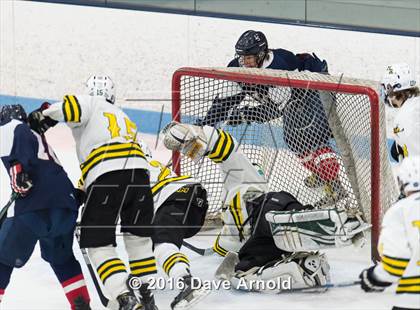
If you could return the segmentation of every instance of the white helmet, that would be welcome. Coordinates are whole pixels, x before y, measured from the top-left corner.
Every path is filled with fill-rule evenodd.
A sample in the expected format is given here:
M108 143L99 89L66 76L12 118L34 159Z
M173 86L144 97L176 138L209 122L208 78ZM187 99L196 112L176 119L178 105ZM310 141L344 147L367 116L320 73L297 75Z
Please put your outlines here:
M420 191L420 156L411 156L404 159L403 160L399 168L397 175L398 182L400 187L401 194L404 198L408 192Z
M383 77L381 81L381 96L383 101L387 103L388 95L392 92L396 92L412 88L416 86L416 82L408 64L403 63L396 64L390 65L386 67L386 72Z
M92 75L86 82L86 86L88 90L88 94L91 96L101 96L106 98L110 103L114 103L115 101L115 87L113 82L109 76Z

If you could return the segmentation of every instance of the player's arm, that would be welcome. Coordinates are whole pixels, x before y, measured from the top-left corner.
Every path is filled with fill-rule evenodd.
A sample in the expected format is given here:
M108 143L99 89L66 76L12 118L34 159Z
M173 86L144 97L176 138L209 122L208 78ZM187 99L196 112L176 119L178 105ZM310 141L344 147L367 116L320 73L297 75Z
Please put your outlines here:
M222 98L218 96L214 99L210 108L207 112L204 118L200 119L196 122L196 125L202 126L206 125L213 126L218 123L223 122L231 117L230 114L231 109L239 105L246 96L245 92L242 91L237 94L229 96Z
M405 269L408 265L411 255L404 226L403 219L402 208L398 208L398 206L392 206L387 212L384 217L382 225L382 229L379 242L379 250L381 257L381 262L367 269L363 270L360 276L362 289L366 291L382 291L388 286L398 281L403 274Z
M32 188L32 181L28 172L30 170L32 162L37 158L37 142L35 137L29 128L26 124L19 124L13 129L14 135L12 144L8 143L11 147L8 151L4 150L2 160L9 173L11 186L13 191L23 196Z
M286 98L282 98L281 92L274 87L267 88L261 87L265 89L258 90L250 95L258 102L260 102L260 104L256 106L245 106L241 108L233 109L228 119L228 124L233 126L238 125L245 122L249 124L250 122L263 123L280 117L283 115L283 111L282 107L284 107L283 103L289 100ZM281 102L278 100L281 99Z
M297 66L299 71L303 71L305 70L313 72L326 73L328 73L328 65L326 61L327 60L322 60L314 53L312 53L312 55L308 53L303 53L301 54L296 54Z
M391 157L396 161L399 162L404 158L408 156L407 148L405 146L403 147L399 145L396 141L394 141L391 147L390 153Z
M267 191L266 182L264 178L241 151L236 140L232 135L225 131L208 126L201 127L193 125L172 122L163 130L164 136L164 144L168 149L180 152L194 161L199 162L203 157L207 157L215 163L219 165L221 170L225 175L224 179L225 187L232 188L244 183L251 184L263 191Z
M61 102L54 103L46 109L42 111L43 115L52 119L56 121L62 122L66 122L70 127L77 127L84 124L89 120L91 112L91 105L87 102L85 97L77 97L73 95L66 95Z

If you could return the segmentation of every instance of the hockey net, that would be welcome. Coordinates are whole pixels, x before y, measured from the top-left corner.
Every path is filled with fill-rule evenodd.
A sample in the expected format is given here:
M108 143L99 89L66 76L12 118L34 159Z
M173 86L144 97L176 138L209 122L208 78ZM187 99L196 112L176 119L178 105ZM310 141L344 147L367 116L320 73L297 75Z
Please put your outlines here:
M292 193L302 204L317 204L328 196L328 186L331 182L319 182L308 187L308 181L314 180L313 173L302 164L310 153L316 150L317 146L325 137L326 131L316 124L327 123L330 129L327 145L333 149L340 165L339 173L329 190L340 192L338 196L333 196L333 204L345 204L347 209L360 211L366 220L372 222L372 249L375 254L379 232L379 227L383 213L396 200L398 193L389 162L386 144L386 129L384 105L380 103L377 90L379 85L371 81L306 72L294 72L265 69L227 68L183 68L174 72L172 86L172 115L174 120L186 123L194 123L203 119L232 134L240 144L243 151L253 163L257 164L262 168L269 183L270 190L277 191L283 190ZM209 218L217 217L223 204L222 197L222 178L215 164L206 158L198 165L174 152L173 161L176 173L190 174L202 181L208 191L210 205L208 213ZM245 90L246 94L240 104L239 108L261 106L262 110L254 109L253 116L240 124L232 124L234 109L222 108L216 113L207 113L215 104L215 98L229 98ZM276 106L266 104L267 100ZM324 111L319 114L319 106ZM259 111L265 115L258 116Z

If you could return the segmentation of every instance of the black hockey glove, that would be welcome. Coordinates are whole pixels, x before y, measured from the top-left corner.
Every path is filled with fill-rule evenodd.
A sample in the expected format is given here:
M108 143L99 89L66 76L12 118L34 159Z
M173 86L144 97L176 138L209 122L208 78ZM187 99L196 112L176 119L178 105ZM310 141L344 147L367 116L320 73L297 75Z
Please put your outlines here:
M367 269L363 270L359 277L361 280L361 288L366 292L380 292L384 291L384 289L392 284L393 283L387 282L383 282L375 279L373 274L373 270L377 266L375 265Z
M296 56L300 62L299 69L299 71L302 71L307 70L312 72L327 73L328 73L328 65L326 61L327 60L322 60L314 53L311 55L307 53L304 53L300 54L296 54Z
M23 171L23 168L21 164L17 162L15 162L10 166L9 173L11 180L11 186L13 191L21 195L21 196L25 196L33 186L32 182L29 177L28 174Z
M28 121L30 128L40 134L44 134L48 129L54 126L59 122L48 117L43 115L42 111L46 110L50 105L50 103L46 102L44 102L41 106L41 107L37 109L30 113L28 117Z

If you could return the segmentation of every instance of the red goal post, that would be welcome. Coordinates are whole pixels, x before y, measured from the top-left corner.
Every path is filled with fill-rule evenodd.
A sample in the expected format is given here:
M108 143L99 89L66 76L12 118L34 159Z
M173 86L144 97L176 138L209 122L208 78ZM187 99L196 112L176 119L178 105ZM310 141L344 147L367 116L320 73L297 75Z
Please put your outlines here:
M362 166L362 172L356 172L359 163L356 155L351 154L348 159L343 159L343 170L346 170L349 187L357 202L364 211L367 219L371 221L372 227L371 241L372 245L372 253L376 253L376 246L378 241L381 219L384 212L394 200L397 194L396 186L392 176L387 153L386 142L384 108L378 96L378 84L372 81L333 76L307 72L294 72L264 69L226 68L180 68L173 74L172 85L172 118L177 121L188 122L197 117L203 117L211 105L212 98L221 93L226 92L232 83L243 83L255 85L266 85L278 89L279 93L297 89L310 90L312 94L330 94L332 108L335 112L336 121L331 120L329 115L328 120L336 140L343 140L336 142L338 151L344 153L357 153L359 149L370 152L370 160L360 160ZM193 165L188 159L181 159L178 153L173 153L173 169L178 173L195 175ZM359 127L358 138L350 137L350 132L357 131ZM356 139L363 140L363 146L357 146ZM371 192L364 195L369 198L363 198L361 192L366 190ZM218 173L209 166L208 174ZM302 180L305 172L299 173L297 179ZM369 169L370 176L364 176L363 171ZM280 129L283 125L279 120L276 124ZM276 182L271 190L278 190ZM253 137L256 142L261 143L261 139ZM252 147L252 141L244 147ZM250 99L250 105L256 104ZM355 122L347 119L355 118ZM356 171L352 174L352 168ZM233 132L238 129L232 128ZM343 139L337 137L342 135Z

